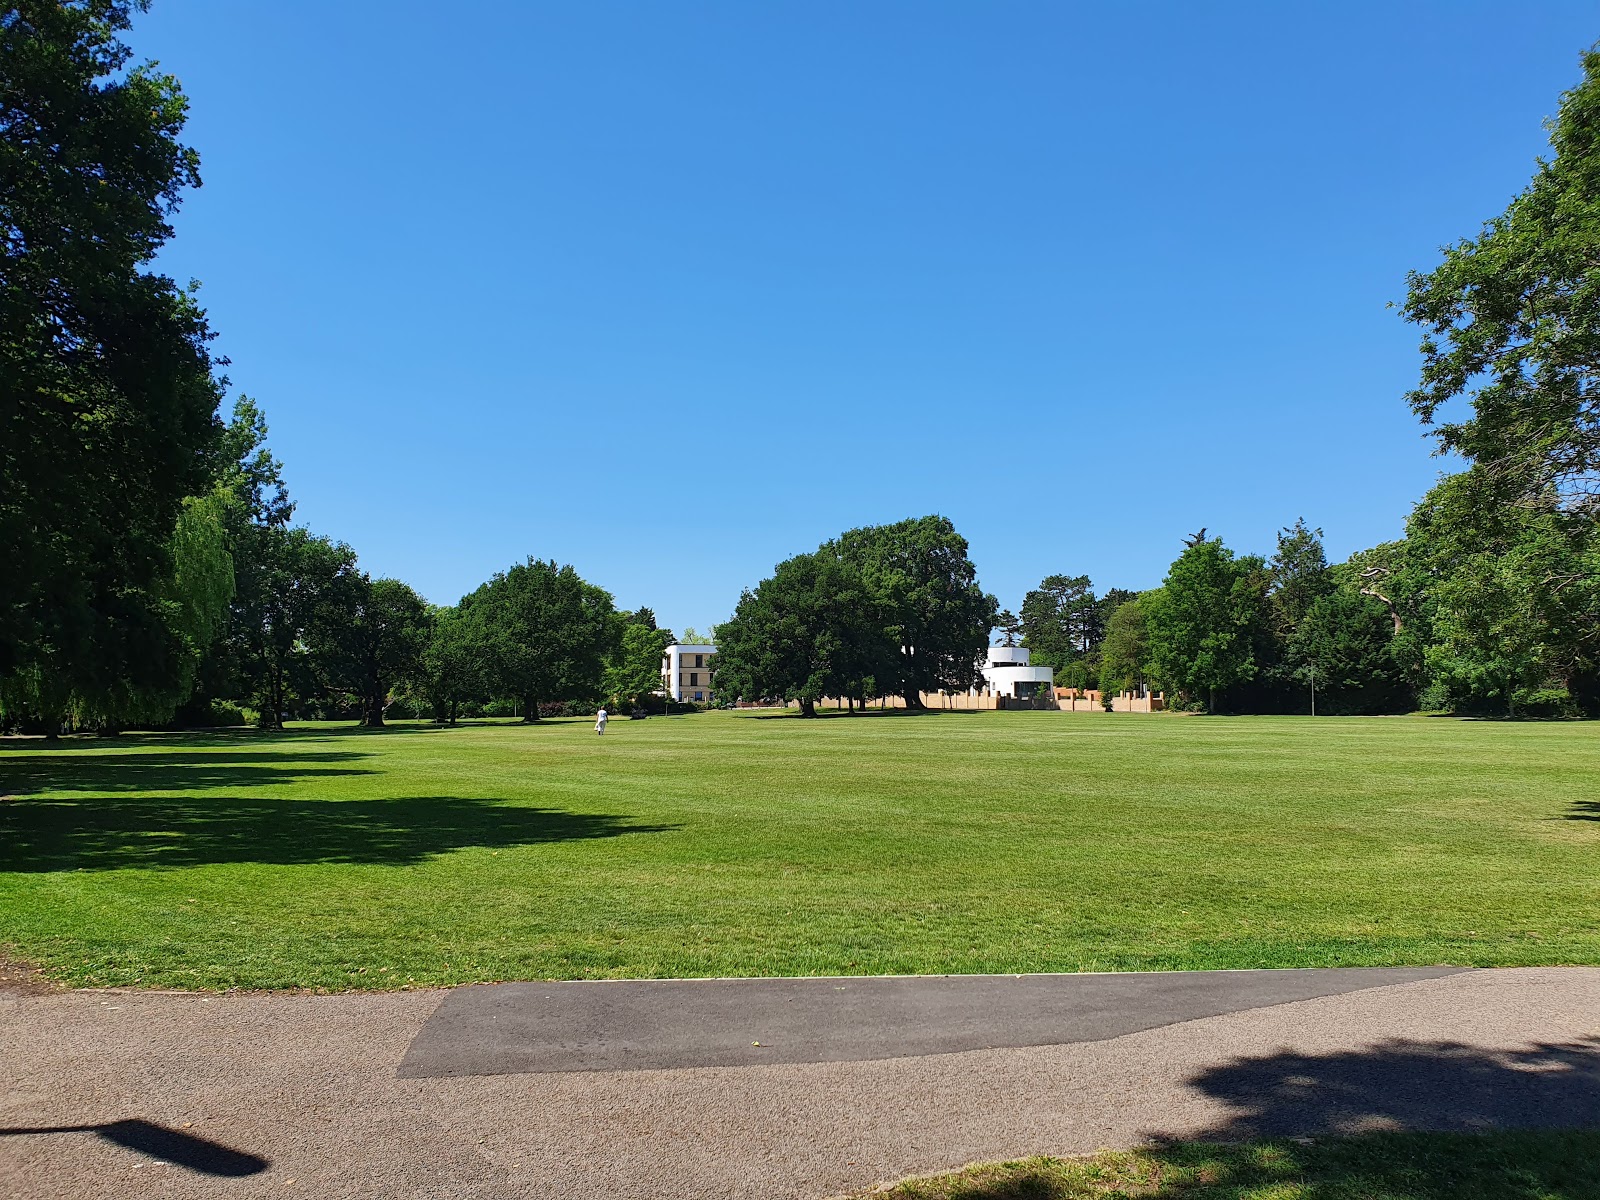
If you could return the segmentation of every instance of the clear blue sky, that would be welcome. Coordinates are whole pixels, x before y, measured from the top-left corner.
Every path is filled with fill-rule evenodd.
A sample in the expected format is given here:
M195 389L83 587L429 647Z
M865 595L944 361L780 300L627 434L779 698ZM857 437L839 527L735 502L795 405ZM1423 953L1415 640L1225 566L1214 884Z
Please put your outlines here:
M525 555L555 558L676 628L718 621L775 562L852 526L941 511L969 538L983 584L1011 607L1045 574L1087 572L1099 587L1156 585L1186 534L1203 525L1241 550L1271 551L1276 529L1301 515L1324 528L1332 557L1400 535L1406 513L1441 468L1402 401L1417 372L1416 333L1386 307L1444 243L1472 233L1525 184L1581 50L1600 36L1600 5L1589 3L888 3L579 3L157 0L132 42L184 81L206 185L186 202L164 268L199 280L235 385L262 402L304 523L353 544L370 572L404 577L434 602L449 602Z

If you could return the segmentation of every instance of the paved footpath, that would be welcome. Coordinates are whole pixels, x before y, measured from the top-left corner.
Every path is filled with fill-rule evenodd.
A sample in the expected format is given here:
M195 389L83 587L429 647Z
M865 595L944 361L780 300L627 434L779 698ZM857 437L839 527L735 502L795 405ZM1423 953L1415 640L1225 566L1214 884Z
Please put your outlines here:
M1169 1136L1311 1135L1379 1128L1600 1127L1600 968L1499 970L1217 972L1152 975L527 984L407 993L190 995L141 992L0 993L0 1195L11 1197L824 1197L975 1160L1084 1151Z

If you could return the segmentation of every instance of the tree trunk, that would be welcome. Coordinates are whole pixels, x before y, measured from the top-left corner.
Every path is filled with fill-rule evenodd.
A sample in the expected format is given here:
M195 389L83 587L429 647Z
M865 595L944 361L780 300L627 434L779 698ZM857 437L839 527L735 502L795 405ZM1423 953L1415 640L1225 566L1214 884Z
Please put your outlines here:
M379 692L366 697L364 703L364 709L361 721L362 726L372 728L384 728L384 714L383 697Z
M804 698L800 698L799 703L802 718L815 718L817 715L815 705L815 701Z
M926 707L921 700L920 692L914 688L906 689L904 694L905 706L908 711L925 711Z
M521 723L525 724L538 723L540 719L538 712L538 703L536 699L528 697L523 698L524 715Z
M1215 715L1216 711L1215 700L1215 689L1212 687L1208 689L1208 715Z

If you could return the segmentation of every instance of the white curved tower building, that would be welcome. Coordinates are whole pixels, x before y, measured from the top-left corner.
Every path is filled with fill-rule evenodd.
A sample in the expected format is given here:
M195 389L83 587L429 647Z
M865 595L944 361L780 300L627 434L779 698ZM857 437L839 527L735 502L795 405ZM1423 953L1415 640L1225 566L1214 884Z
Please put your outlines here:
M1016 698L1030 698L1043 689L1053 688L1053 670L1049 666L1031 666L1029 649L1018 646L997 645L988 647L982 673L990 691L997 695Z

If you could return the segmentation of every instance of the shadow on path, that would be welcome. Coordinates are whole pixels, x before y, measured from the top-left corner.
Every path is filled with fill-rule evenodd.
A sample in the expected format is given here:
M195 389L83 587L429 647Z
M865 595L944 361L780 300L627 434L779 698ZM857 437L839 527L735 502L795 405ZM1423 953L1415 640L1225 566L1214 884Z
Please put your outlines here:
M0 803L0 871L35 872L137 868L180 868L222 863L301 864L322 863L409 864L469 846L494 848L671 831L677 826L632 824L628 817L536 808L483 799L420 797L340 802L214 795L202 797L100 797L18 800Z
M243 1177L261 1173L270 1165L268 1160L182 1131L139 1119L128 1119L97 1125L21 1128L0 1128L0 1137L33 1136L72 1133L93 1133L118 1145L205 1175L228 1177Z
M1224 1141L1289 1135L1316 1136L1360 1133L1379 1129L1459 1131L1585 1127L1600 1128L1600 1037L1577 1043L1540 1045L1524 1052L1498 1054L1455 1043L1396 1040L1367 1051L1325 1055L1279 1054L1238 1060L1206 1070L1189 1081L1190 1085L1234 1110L1226 1121L1193 1137Z
M1232 1110L1221 1122L1199 1131L1151 1135L1153 1144L1127 1153L1083 1159L1032 1159L993 1165L891 1194L933 1200L1081 1200L1093 1196L1138 1196L1150 1200L1237 1200L1244 1196L1331 1200L1593 1200L1600 1195L1600 1038L1577 1043L1541 1045L1520 1053L1494 1053L1454 1043L1395 1041L1364 1052L1318 1055L1283 1053L1235 1060L1203 1071L1187 1082Z

